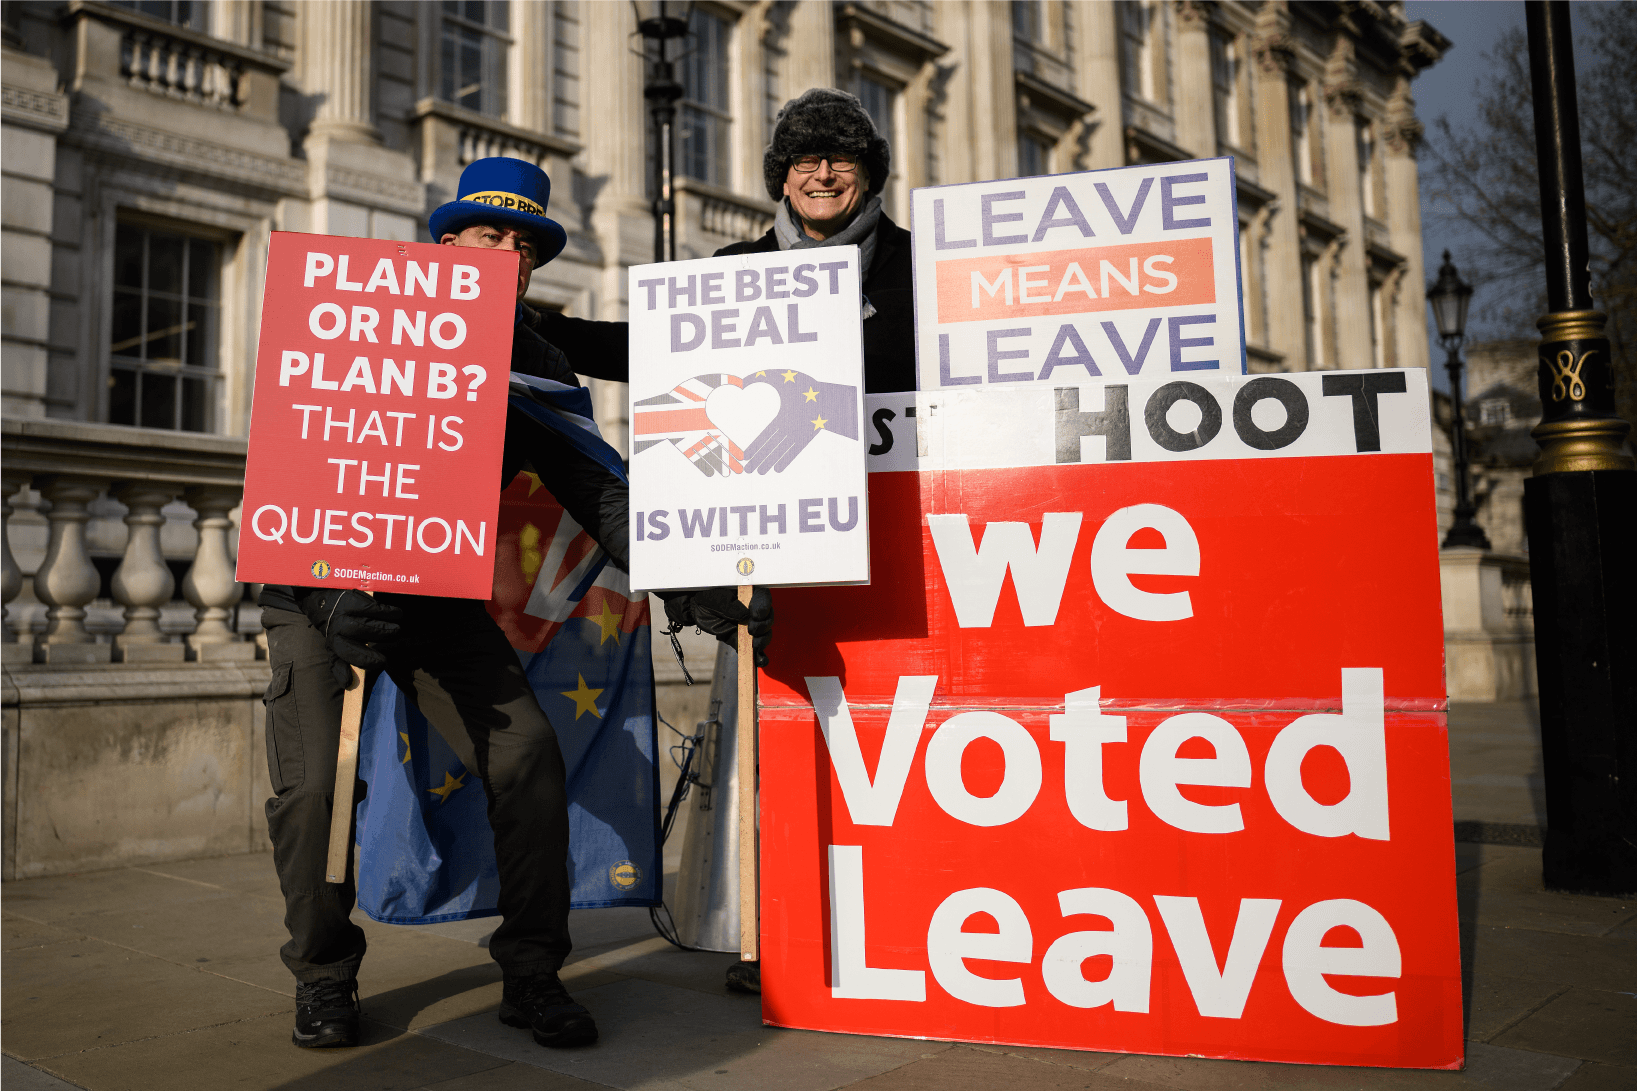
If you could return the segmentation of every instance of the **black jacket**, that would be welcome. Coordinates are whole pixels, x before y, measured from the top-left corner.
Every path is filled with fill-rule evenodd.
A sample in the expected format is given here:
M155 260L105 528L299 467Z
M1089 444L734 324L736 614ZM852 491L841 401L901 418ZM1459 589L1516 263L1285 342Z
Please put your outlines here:
M910 233L883 214L879 222L875 251L862 290L877 312L863 322L866 391L873 394L917 390ZM580 374L615 382L629 382L627 323L591 321L550 313L544 315L538 328L543 335L564 352ZM778 251L776 234L772 229L754 241L732 244L717 251L717 256Z
M628 509L627 486L612 473L564 441L557 434L508 405L500 487L504 488L524 467L530 468L570 515L608 552L613 563L623 571L629 571ZM576 375L562 352L521 321L515 326L510 370L577 386ZM299 600L309 588L266 584L257 600L262 607L299 611Z

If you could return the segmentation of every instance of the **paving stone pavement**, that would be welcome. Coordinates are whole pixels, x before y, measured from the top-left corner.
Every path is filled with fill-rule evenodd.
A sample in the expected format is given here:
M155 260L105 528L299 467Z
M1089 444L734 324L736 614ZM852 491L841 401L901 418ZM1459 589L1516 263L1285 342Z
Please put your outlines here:
M601 1091L726 1091L862 1089L866 1091L1067 1091L1239 1091L1243 1089L1487 1089L1491 1091L1632 1091L1637 1088L1637 901L1553 894L1541 889L1538 847L1460 842L1456 853L1466 1005L1467 1068L1456 1073L1271 1064L960 1044L781 1030L760 1025L758 999L724 992L723 975L734 955L682 952L656 937L644 910L589 910L573 915L577 950L562 976L598 1019L603 1040L584 1050L549 1052L495 1020L501 979L484 946L493 920L416 928L363 923L371 944L363 978L364 1042L357 1050L309 1052L288 1044L294 986L275 953L285 937L276 880L267 854L195 860L4 884L0 916L4 951L0 1075L6 1091L217 1091L417 1091ZM1533 709L1515 704L1458 706L1451 713L1452 788L1457 820L1525 830L1543 821Z

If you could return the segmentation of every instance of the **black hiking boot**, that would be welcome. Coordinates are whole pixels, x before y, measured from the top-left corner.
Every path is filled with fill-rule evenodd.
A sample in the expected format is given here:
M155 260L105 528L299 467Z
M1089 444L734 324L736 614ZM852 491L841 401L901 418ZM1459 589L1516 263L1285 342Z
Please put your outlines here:
M573 1001L555 972L547 971L524 976L504 973L503 996L499 1012L500 1022L511 1026L531 1030L536 1043L549 1049L586 1045L598 1039L596 1024L586 1008Z
M296 1018L291 1040L296 1046L304 1048L342 1048L355 1046L358 1041L360 1010L356 980L337 981L331 980L312 983L298 983L296 994Z

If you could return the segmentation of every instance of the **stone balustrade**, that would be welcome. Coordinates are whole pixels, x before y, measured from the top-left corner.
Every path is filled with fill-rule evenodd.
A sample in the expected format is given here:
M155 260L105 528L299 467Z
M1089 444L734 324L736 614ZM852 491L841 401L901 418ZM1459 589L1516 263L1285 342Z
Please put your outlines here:
M125 32L121 46L121 74L136 88L223 109L237 109L242 103L240 89L244 68L243 63L229 54L181 41L170 35L152 31L132 29Z
M254 661L259 647L236 629L237 610L246 589L234 579L235 527L231 515L241 499L245 441L226 437L59 421L6 419L3 423L4 597L6 616L0 635L7 645L32 644L6 661L62 664ZM25 489L37 494L46 526L45 543L32 572L33 597L45 607L43 632L19 628L13 604L23 592L26 574L12 550L14 512ZM190 634L167 633L160 619L178 589L171 562L180 559L165 510L179 501L195 512L180 589L193 614ZM109 583L112 598L124 612L93 628L87 622L104 583L95 558L108 552L120 509L126 534ZM87 528L94 518L101 522L94 544Z
M760 238L773 224L775 207L772 202L756 198L748 198L694 179L678 177L677 182L680 229L685 240L691 240L702 232L713 238L701 240L704 245L719 246L718 238L733 241L748 241Z

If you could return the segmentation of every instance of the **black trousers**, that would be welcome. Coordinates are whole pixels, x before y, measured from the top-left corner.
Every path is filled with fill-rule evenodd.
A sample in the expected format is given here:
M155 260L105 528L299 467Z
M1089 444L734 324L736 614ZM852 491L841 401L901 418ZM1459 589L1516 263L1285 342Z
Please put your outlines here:
M567 922L570 892L567 868L568 826L564 762L557 738L504 634L477 601L393 596L411 615L411 639L386 651L391 661L386 672L482 781L497 854L501 924L490 941L490 954L506 971L526 974L559 969L571 948ZM349 919L357 896L349 860L346 883L330 884L325 879L343 692L321 635L300 612L264 609L273 677L266 694L268 763L274 795L265 806L290 937L280 956L300 982L355 978L366 947L364 931Z

